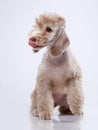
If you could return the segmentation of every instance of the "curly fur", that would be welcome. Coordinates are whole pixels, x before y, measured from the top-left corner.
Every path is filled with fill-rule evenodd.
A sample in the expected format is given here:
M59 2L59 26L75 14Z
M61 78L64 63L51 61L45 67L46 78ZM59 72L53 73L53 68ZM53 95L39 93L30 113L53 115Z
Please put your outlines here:
M29 39L36 38L35 44L39 45L35 48L31 45L33 47L33 51L36 52L38 51L45 46L47 46L47 50L45 54L39 67L38 73L36 86L35 89L32 94L31 99L31 113L34 115L38 116L42 119L51 119L52 114L53 110L54 107L59 105L59 110L61 114L67 114L80 115L83 113L82 110L84 99L81 81L82 76L81 75L81 70L75 58L72 54L69 47L69 40L64 29L65 25L65 19L60 16L59 15L50 13L51 14L45 14L41 15L36 19L36 23L33 30L31 32L29 36ZM53 30L51 32L47 32L45 28L49 27Z

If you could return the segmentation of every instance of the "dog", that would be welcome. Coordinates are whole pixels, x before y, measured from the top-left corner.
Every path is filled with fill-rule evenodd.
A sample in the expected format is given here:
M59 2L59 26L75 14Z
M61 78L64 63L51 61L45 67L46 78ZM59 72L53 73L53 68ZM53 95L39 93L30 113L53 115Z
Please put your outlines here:
M54 13L47 13L41 15L35 20L35 24L32 30L29 35L29 40L28 44L32 47L34 52L36 53L41 49L44 47L47 47L47 51L45 53L41 63L38 70L38 74L37 79L36 86L31 96L31 111L32 115L37 116L44 120L50 120L52 116L53 108L57 106L59 106L59 110L61 114L70 115L82 115L83 113L84 96L82 86L82 75L80 67L77 62L75 58L71 52L69 45L70 43L69 39L65 31L65 22L64 18Z

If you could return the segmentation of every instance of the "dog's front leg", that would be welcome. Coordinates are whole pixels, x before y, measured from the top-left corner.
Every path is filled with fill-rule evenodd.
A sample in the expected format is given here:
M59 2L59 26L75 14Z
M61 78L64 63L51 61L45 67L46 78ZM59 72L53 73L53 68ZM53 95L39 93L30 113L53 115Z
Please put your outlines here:
M46 84L44 83L40 83L42 84L38 84L37 89L37 106L39 114L39 116L40 118L46 120L44 119L48 120L52 119L51 118L54 105L52 94L50 90L49 91L49 87L46 82Z
M37 107L37 92L36 87L31 96L31 114L35 116L39 116L39 115Z

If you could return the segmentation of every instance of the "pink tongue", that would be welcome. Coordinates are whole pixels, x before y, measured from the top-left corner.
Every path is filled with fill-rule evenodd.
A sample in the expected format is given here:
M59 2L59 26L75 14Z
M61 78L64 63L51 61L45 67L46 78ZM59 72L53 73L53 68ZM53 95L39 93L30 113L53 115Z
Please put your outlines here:
M37 47L36 43L34 42L36 41L29 40L28 44L33 47Z

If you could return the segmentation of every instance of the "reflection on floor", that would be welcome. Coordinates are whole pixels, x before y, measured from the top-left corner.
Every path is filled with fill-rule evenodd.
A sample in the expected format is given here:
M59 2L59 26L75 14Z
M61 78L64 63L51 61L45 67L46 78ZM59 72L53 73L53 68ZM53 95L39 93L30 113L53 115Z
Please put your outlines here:
M58 119L46 120L41 120L37 117L31 117L30 120L31 118L32 130L80 130L80 122L82 117L80 116L58 116L59 118Z
M32 130L97 130L98 128L97 122L98 120L98 112L97 114L98 107L96 106L88 106L90 107L85 107L84 114L83 116L73 116L69 115L69 116L64 115L64 116L59 115L57 111L56 110L53 114L52 120L48 121L50 120L40 120L39 117L36 117L30 116L30 119Z

